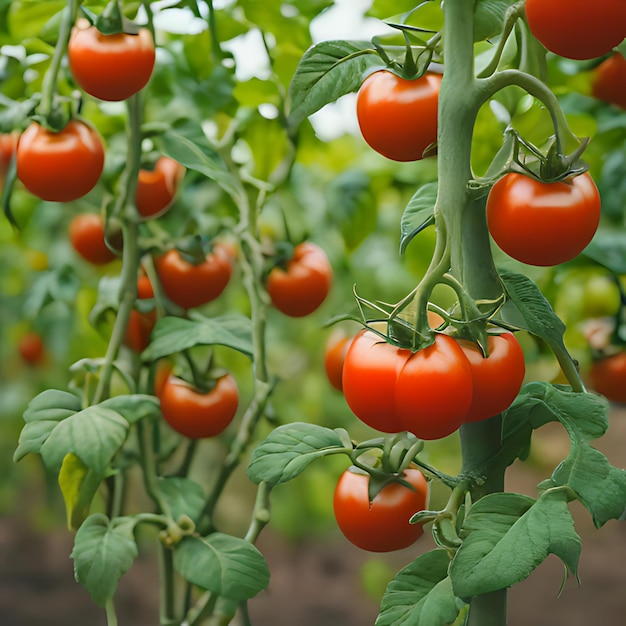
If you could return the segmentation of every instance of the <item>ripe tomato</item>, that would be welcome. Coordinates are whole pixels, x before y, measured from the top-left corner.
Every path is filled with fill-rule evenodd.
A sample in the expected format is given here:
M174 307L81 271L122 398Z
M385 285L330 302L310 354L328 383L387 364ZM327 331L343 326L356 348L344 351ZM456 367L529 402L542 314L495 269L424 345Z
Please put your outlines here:
M384 487L370 503L368 493L369 475L347 470L340 476L334 492L334 512L337 523L342 532L351 543L362 549L374 552L387 552L405 548L413 544L423 533L422 524L409 524L410 518L417 512L425 509L428 487L426 480L419 470L410 468L405 470L403 478L414 488L412 489L399 483L392 483Z
M205 260L197 265L186 260L178 250L173 249L157 259L156 264L157 272L163 289L170 300L182 308L187 309L197 307L212 301L222 293L229 281L232 273L232 256L226 245L219 243L214 246L213 251L206 255Z
M357 95L356 109L358 122L363 137L370 147L387 158L397 161L413 161L421 159L427 147L437 141L437 130L438 98L442 76L438 74L428 73L419 78L409 80L402 78L387 70L380 70L367 77Z
M33 121L21 135L17 147L17 177L32 194L46 201L68 202L86 195L96 184L102 172L104 164L104 150L101 139L96 130L82 121L71 120L60 132L51 132Z
M626 350L616 354L598 360L593 363L590 370L590 376L593 389L606 397L609 401L626 404Z
M85 20L79 20L77 26L73 29L68 46L68 58L71 71L78 85L87 93L97 98L108 101L119 101L127 99L142 89L149 82L155 62L155 46L150 30L143 28L136 34L121 33L105 35Z
M113 261L116 257L115 253L108 247L105 241L105 228L103 219L100 214L93 214L88 213L75 216L72 220L69 227L69 235L71 244L74 249L82 258L95 265L103 265Z
M134 351L139 353L146 349L150 342L150 337L156 323L156 311L152 310L144 313L134 309L131 312L125 336L124 343ZM139 299L146 299L153 298L154 294L152 286L147 276L142 275L138 278L137 285L137 295Z
M437 334L433 344L410 355L405 361L398 373L395 388L396 413L406 430L425 440L440 439L453 433L461 426L470 407L473 394L472 369L463 351L454 339L447 335Z
M480 421L495 416L509 407L519 392L525 375L525 364L523 351L513 333L504 333L497 335L489 335L487 343L488 355L485 359L478 346L469 340L457 340L471 366L473 383L473 392L471 405L465 417L466 422Z
M153 170L140 169L138 178L135 203L138 211L143 217L150 218L160 216L169 209L173 202L179 186L186 169L178 162L166 156L162 156L157 161Z
M0 193L2 190L4 183L10 164L15 152L19 138L19 134L15 132L11 133L0 133Z
M164 418L172 428L182 435L194 439L216 436L226 429L235 416L238 406L238 388L234 377L230 374L226 374L217 379L214 387L207 393L202 393L186 382L174 376L170 376L164 384L160 393L161 410Z
M561 56L579 60L595 58L606 54L623 41L626 36L626 4L621 0L596 0L592 2L585 0L526 0L525 9L528 26L533 35L550 51Z
M594 69L592 77L591 88L592 95L596 98L620 107L626 110L626 59L618 52L617 52L604 61Z
M576 257L592 239L599 224L601 203L598 190L591 176L586 173L558 182L544 183L518 173L508 173L492 187L487 200L487 220L491 235L500 248L510 256L526 264L538 266L549 266L563 263Z
M311 242L304 242L295 246L292 257L287 261L286 269L277 266L272 269L267 279L266 288L274 306L284 314L293 317L302 317L310 314L320 306L328 294L332 283L333 272L325 252L318 246Z
M41 337L36 331L31 331L22 336L19 340L18 345L18 350L23 361L30 365L35 365L41 362L44 356L44 345Z
M345 399L349 407L358 418L369 426L382 432L393 433L405 431L405 427L397 415L395 401L395 390L398 373L411 354L410 350L398 348L388 343L372 331L364 329L354 337L346 354L343 367L342 384Z
M339 391L342 391L342 377L345 357L353 337L347 336L340 331L331 333L328 339L325 347L324 362L324 366L327 377L331 385Z

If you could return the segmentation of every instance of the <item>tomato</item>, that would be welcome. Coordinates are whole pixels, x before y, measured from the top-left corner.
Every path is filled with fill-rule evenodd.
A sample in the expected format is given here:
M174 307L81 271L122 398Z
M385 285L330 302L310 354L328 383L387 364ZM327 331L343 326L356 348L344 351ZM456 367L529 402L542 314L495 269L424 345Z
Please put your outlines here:
M161 215L167 211L172 205L180 183L186 170L180 163L166 156L162 156L157 161L153 170L142 169L139 171L135 201L138 212L144 217L149 218Z
M335 489L333 502L335 518L340 529L347 539L359 548L374 552L387 552L405 548L413 544L423 533L422 524L409 524L410 518L417 512L425 509L428 487L426 480L419 470L411 468L404 471L403 477L414 489L398 483L392 483L384 487L370 503L368 493L369 475L347 470L341 475Z
M361 86L357 95L356 110L358 122L364 139L375 151L390 159L403 162L420 160L427 147L437 141L438 96L442 78L440 74L428 73L419 78L409 80L402 78L387 70L380 70L368 76Z
M68 46L68 58L71 72L79 86L87 93L102 100L111 101L125 100L140 91L149 82L155 62L155 45L149 29L141 28L137 34L120 33L105 35L85 20L79 20L71 35Z
M12 159L15 153L19 137L18 133L14 132L12 133L0 133L0 193L2 190L5 179Z
M626 351L622 351L618 353L595 361L590 368L590 376L593 389L604 396L609 400L613 402L626 404Z
M564 57L581 60L594 58L606 54L623 41L626 36L626 3L622 0L596 0L592 3L587 0L526 0L525 7L527 21L530 31L549 51Z
M591 93L596 98L620 107L626 110L626 60L619 52L614 54L604 61L594 69L592 76L591 87Z
M325 252L318 246L311 242L304 242L295 246L292 257L288 260L285 269L277 266L272 269L267 279L266 288L273 304L277 309L286 315L293 317L302 317L310 314L320 306L328 294L332 283L333 271Z
M591 240L599 224L601 203L598 190L591 176L586 173L558 182L544 183L518 173L509 173L496 182L489 194L487 202L487 221L492 237L501 249L510 256L526 264L538 266L551 266L571 260L581 252Z
M372 331L365 329L355 335L346 353L343 367L342 382L344 396L349 407L358 418L369 426L382 432L393 433L405 431L405 427L397 416L394 398L397 374L411 354L410 350L398 348L388 343Z
M515 336L511 333L506 332L498 335L489 335L487 342L488 356L485 358L477 345L467 340L457 340L471 366L473 386L472 402L465 417L466 422L480 421L495 416L509 407L519 392L525 375L525 364L523 352Z
M157 259L156 264L157 272L163 289L170 300L184 309L198 307L215 299L222 293L229 281L232 273L232 255L226 245L219 243L214 246L213 251L207 254L203 262L194 264L185 259L178 250L173 249Z
M131 312L124 340L125 344L138 353L142 352L146 349L150 342L150 337L156 323L156 311L152 310L144 313L134 309ZM137 285L137 295L139 299L149 299L154 297L153 288L147 276L142 275L138 278Z
M21 135L17 147L17 177L32 194L46 201L68 202L86 195L98 182L104 166L104 150L102 142L96 130L82 121L71 120L60 132L51 132L33 121Z
M100 214L85 213L75 216L72 220L69 227L69 235L71 244L74 249L82 258L95 265L103 265L112 261L116 258L116 254L107 246L105 239L105 227L103 219Z
M343 368L346 354L352 340L352 337L344 335L341 331L331 333L325 346L324 363L325 372L330 383L337 391L342 391L342 380Z
M471 367L463 351L456 341L447 335L437 334L433 344L410 355L399 370L395 387L396 414L406 430L425 440L440 439L456 431L462 424L471 405L473 393L473 380Z
M19 340L18 345L18 350L23 361L30 365L35 365L41 362L44 356L44 345L41 337L36 331L31 331L22 336Z
M216 436L226 429L235 416L238 406L238 388L234 377L230 374L226 374L217 379L214 387L207 393L202 393L186 382L175 376L170 376L164 384L160 394L161 410L164 418L175 431L189 438L196 439Z

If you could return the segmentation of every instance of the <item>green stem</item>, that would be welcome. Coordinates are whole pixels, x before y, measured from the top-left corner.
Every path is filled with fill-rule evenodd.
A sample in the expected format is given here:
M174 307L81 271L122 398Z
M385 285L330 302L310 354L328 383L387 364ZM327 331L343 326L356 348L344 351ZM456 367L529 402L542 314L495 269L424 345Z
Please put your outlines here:
M153 445L152 429L156 426L149 421L139 420L136 425L138 434L139 446L141 458L142 472L146 492L157 507L158 511L171 518L171 511L166 501L162 498L157 482L158 475Z
M264 527L269 523L270 517L270 501L271 485L265 482L261 482L258 487L251 523L244 539L254 545Z
M107 622L107 626L118 626L118 621L114 604L113 599L109 599L105 605L105 609Z
M160 622L161 626L170 626L178 623L175 617L175 586L173 562L173 551L164 545L160 545L160 552L161 591L160 600Z
M208 10L208 24L211 37L211 47L213 62L217 63L221 62L223 55L220 45L218 34L213 0L207 0Z

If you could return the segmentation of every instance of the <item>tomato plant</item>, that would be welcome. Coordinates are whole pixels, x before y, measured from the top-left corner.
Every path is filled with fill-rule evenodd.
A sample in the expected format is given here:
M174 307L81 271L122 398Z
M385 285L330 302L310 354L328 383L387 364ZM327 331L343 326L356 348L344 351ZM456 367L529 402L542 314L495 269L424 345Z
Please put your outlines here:
M577 256L593 238L600 220L600 196L592 177L586 173L561 181L546 183L518 173L509 173L500 179L491 189L487 203L487 216L489 231L500 248L510 256L526 264L540 266L556 265L570 260Z
M80 198L93 189L100 177L104 164L104 148L98 132L91 126L81 120L70 120L62 130L55 132L47 129L36 122L31 123L21 135L16 149L17 175L28 191L43 200L61 202L68 202Z
M172 428L179 433L192 439L198 439L216 436L225 430L232 421L237 411L239 400L238 386L232 374L227 373L217 379L213 387L207 392L202 392L178 377L171 375L165 382L160 392L160 401L163 417Z
M13 132L11 133L0 133L0 189L2 189L6 175L8 171L11 160L14 156L19 136L18 133Z
M593 389L602 394L611 401L622 404L626 403L626 387L624 383L626 379L626 351L621 351L615 354L601 358L593 362L589 373Z
M85 213L75 216L71 221L69 227L69 237L73 248L83 259L95 265L104 265L112 261L116 258L116 254L107 244L105 234L105 225L101 214Z
M173 159L163 156L157 160L152 170L140 169L138 178L135 201L138 212L144 217L149 218L158 217L167 211L173 203L179 186L186 169Z
M86 20L79 20L73 31L68 44L68 58L71 71L78 85L89 94L104 101L119 101L127 99L145 87L151 76L155 62L155 47L152 35L148 29L142 28L135 34L124 33L104 34Z
M609 52L626 38L626 8L621 0L602 0L591 5L583 0L526 0L525 8L528 25L532 33L548 50L562 56L574 59L589 59L601 56Z
M441 80L441 74L427 73L419 78L411 79L403 78L387 70L382 70L369 75L360 87L357 97L357 117L360 129L364 139L373 149L388 158L397 161L415 161L423 158L423 154L428 147L436 142L437 128L438 97Z
M286 315L293 317L302 317L310 314L318 308L326 298L331 288L333 272L325 252L317 245L311 242L303 242L294 247L293 253L286 263L285 268L277 266L272 269L267 278L266 288L273 304L277 309Z
M609 103L620 107L626 110L626 59L618 51L602 62L593 70L591 82L591 92L594 97Z
M156 310L144 312L134 309L130 312L130 316L124 340L127 346L139 353L146 349L150 341L150 336L156 323ZM154 292L149 279L146 275L142 275L138 278L137 285L137 293L138 299L142 300L154 298Z
M44 344L40 334L34 331L30 331L19 338L18 349L20 355L24 362L30 365L36 365L42 362L45 353Z
M156 260L157 270L162 287L170 300L182 308L187 309L201 306L217 298L223 291L229 282L232 272L232 259L231 252L225 244L217 243L209 253L205 255L200 262L194 263L186 259L179 250L170 250Z
M370 501L368 490L369 474L350 470L343 472L336 485L333 502L334 512L337 523L342 532L350 542L362 549L374 552L387 552L402 549L411 545L424 534L422 524L410 524L409 521L413 514L425 508L428 488L427 483L422 473L416 469L408 468L402 473L402 480L408 484L393 482L387 485Z

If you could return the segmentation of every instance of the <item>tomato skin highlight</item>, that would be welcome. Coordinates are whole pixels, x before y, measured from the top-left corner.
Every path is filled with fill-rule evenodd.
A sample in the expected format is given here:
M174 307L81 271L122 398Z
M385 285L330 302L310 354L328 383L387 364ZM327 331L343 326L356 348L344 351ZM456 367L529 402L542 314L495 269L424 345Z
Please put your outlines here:
M86 213L75 216L72 220L69 227L69 235L72 246L77 253L85 260L94 265L104 265L114 260L116 257L115 253L106 245L105 238L104 222L100 214Z
M591 176L586 173L558 182L544 183L518 173L508 173L494 184L489 194L487 202L487 219L489 231L499 247L510 256L526 264L538 266L551 266L566 262L576 257L592 239L599 225L601 205L599 192Z
M99 99L107 101L119 101L127 99L141 90L149 82L155 63L155 45L150 31L142 27L136 35L124 33L105 35L94 26L90 26L86 20L81 20L72 32L68 46L68 58L71 72L79 86L87 93Z
M200 393L185 381L172 375L166 380L160 391L161 411L166 422L177 432L191 439L197 439L217 436L226 429L233 419L237 411L239 399L238 394L238 387L234 378L231 374L225 374L216 381L215 387L207 393Z
M173 204L179 185L185 173L185 168L174 159L164 156L158 159L153 170L142 169L139 171L135 201L138 212L145 218L153 218L164 214Z
M442 78L440 74L428 73L416 79L404 79L387 70L380 70L367 77L361 86L357 95L356 111L361 133L369 146L382 155L392 160L402 162L421 160L425 149L437 140L438 95Z
M563 57L580 60L590 59L602 56L621 43L626 36L626 4L621 0L596 0L592 4L586 0L526 0L525 9L528 26L531 32L548 50Z
M410 356L412 351L393 346L370 330L365 329L356 334L347 351L343 365L342 386L345 399L352 412L364 423L380 432L395 433L404 431L405 427L397 415L395 400L395 390L398 373Z
M590 378L594 390L603 395L612 402L626 404L626 350L616 354L594 361L590 369Z
M184 259L178 250L172 249L156 260L157 272L163 289L170 300L184 309L194 308L205 304L215 299L224 291L230 279L232 272L232 260L231 253L225 245L219 243L214 246L213 251L206 255L204 262L195 265Z
M618 52L617 52L604 61L594 69L592 77L591 92L594 97L603 101L620 107L626 110L626 59Z
M431 440L443 438L455 432L462 424L471 404L473 393L473 383L471 367L461 348L452 337L438 333L433 344L414 353L407 359L398 373L395 388L396 414L406 430L425 440Z
M323 249L314 243L306 241L295 246L292 257L287 262L285 270L277 266L272 269L267 279L266 288L274 307L289 317L303 317L312 313L324 302L331 288L333 275L332 268Z
M427 481L419 470L410 468L404 471L404 479L415 488L413 490L399 483L393 483L384 487L375 497L370 506L368 491L369 476L348 470L341 475L335 489L333 503L335 517L340 530L349 541L361 549L373 552L389 552L405 548L411 545L423 535L423 528L421 524L410 524L409 521L414 513L425 509L428 489Z
M61 202L67 202L78 199L91 191L98 181L104 166L104 147L97 131L80 120L71 120L60 132L51 132L33 121L21 135L16 149L17 169L17 176L29 192L43 200Z
M457 340L471 366L473 383L473 392L471 405L465 417L465 422L475 422L490 418L500 413L509 407L517 396L522 385L525 373L525 366L524 355L518 341L512 333L504 333L497 335L489 335L487 340L488 356L484 358L478 346L469 340Z

